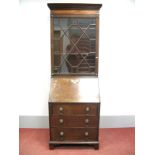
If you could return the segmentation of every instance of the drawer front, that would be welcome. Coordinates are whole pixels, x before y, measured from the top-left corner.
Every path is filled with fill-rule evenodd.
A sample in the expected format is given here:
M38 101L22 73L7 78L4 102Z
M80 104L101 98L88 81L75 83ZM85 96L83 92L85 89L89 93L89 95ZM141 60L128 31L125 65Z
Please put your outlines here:
M97 127L98 125L97 126L98 122L98 117L96 116L74 116L58 115L60 116L55 115L51 117L51 126L54 127Z
M95 128L51 128L52 138L52 140L57 141L96 141L98 140L97 135L97 129Z
M53 116L54 115L98 115L98 111L97 108L98 110L97 106L100 105L96 103L94 104L90 103L92 104L88 104L74 103L68 103L70 104L61 103L63 104L59 103L52 103L50 107L50 109L49 109Z

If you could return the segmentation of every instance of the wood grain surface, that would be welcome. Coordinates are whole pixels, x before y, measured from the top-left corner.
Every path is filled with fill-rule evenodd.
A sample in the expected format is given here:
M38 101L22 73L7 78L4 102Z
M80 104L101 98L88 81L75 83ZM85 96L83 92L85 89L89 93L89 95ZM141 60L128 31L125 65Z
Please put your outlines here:
M51 87L49 97L49 102L60 102L58 103L65 102L69 103L78 102L96 103L100 102L99 92L99 88L98 77L93 77L87 76L89 77L66 76L56 76L58 77L53 77L51 80Z

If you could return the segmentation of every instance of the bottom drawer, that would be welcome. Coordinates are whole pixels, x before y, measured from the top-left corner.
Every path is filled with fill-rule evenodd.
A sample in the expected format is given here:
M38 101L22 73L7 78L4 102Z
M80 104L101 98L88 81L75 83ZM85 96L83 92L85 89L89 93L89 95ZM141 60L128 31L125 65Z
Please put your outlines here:
M55 141L97 141L98 139L97 129L95 128L53 128L51 129L52 139L50 140Z

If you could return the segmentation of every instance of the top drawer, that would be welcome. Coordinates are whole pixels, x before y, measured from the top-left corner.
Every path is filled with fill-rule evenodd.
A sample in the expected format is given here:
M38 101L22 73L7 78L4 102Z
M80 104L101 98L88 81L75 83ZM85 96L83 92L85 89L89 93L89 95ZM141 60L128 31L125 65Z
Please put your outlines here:
M98 112L98 108L99 104L97 103L89 103L91 104L87 103L88 104L82 103L49 103L50 107L49 105L49 110L52 115L96 115L100 114Z

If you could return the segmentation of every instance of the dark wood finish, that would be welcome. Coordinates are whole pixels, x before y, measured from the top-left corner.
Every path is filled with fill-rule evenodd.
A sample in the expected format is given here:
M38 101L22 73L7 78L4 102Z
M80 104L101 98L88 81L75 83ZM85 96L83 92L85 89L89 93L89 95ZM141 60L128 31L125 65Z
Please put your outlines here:
M57 128L53 127L55 128L51 128L52 132L52 140L57 141L95 141L97 138L97 129L95 128Z
M49 3L47 4L50 10L99 10L101 8L102 4L91 4L77 3L60 3L62 4L58 3Z
M95 127L99 124L97 124L98 122L98 118L96 118L96 116L73 116L75 115L71 116L70 115L66 116L68 115L62 116L63 115L59 115L57 116L52 116L51 119L51 123L53 127L74 127L78 128L79 127ZM77 122L75 123L70 123L72 122Z
M49 144L57 144L55 145L62 144L74 144L72 145L77 144L88 144L89 145L94 144L95 145L100 143L97 141L90 141L92 142L88 141L84 142L78 141L79 142L67 141L62 141L64 142L60 141L50 141Z
M63 18L67 17L74 18L91 18L95 17L95 18L99 17L99 14L97 10L94 14L91 14L91 12L87 11L87 13L85 12L81 12L81 14L78 14L74 12L73 14L70 14L68 10L68 15L67 12L64 11L62 14L58 14L54 12L56 11L52 12L54 11L51 11L51 18L59 17ZM75 10L76 12L79 10ZM84 14L85 13L87 14Z
M51 110L52 115L64 115L62 114L69 115L81 115L96 116L98 114L98 110L96 104L98 103L79 103L77 102L67 103L53 102L55 103L51 104L50 110Z
M50 8L51 18L51 71L51 82L49 98L49 123L50 133L49 148L53 150L55 146L62 145L92 145L95 149L99 149L99 127L100 105L99 87L98 78L98 56L99 22L99 10L102 5L100 4L86 4L56 3L55 4L49 3L48 6ZM57 72L57 67L60 68L63 62L59 61L65 59L65 66L68 70L67 74L63 72ZM66 31L62 28L64 24L59 25L62 21L59 18L63 19L68 18L70 22L72 23L66 25L65 29L68 29ZM89 26L95 26L93 27L95 34L92 38L87 33ZM86 27L83 28L79 23L80 19L90 20L91 22L86 23ZM72 34L74 38L68 38L72 36L65 36L67 31L70 35ZM77 20L77 24L71 22L73 18ZM61 39L62 36L69 37L64 40ZM93 32L92 27L89 31L91 35ZM55 36L57 32L58 42L54 42L57 40ZM78 65L78 71L73 69ZM71 29L72 25L78 30ZM81 37L86 34L86 39ZM59 24L55 27L57 20ZM83 34L78 33L79 29ZM94 42L90 44L90 43L94 38ZM64 54L66 54L67 58L64 58ZM74 47L79 49L73 50ZM78 52L78 60L76 56ZM59 60L56 62L55 58ZM53 72L53 66L55 67ZM65 44L67 40L67 44ZM56 44L54 47L54 43Z
M97 149L98 143L98 137L99 119L99 115L98 115L100 110L99 107L100 107L98 103L90 103L92 104L84 103L49 103L49 112L50 132L50 140L49 145L50 149L54 149L56 143L57 144L87 144L88 141L90 143L89 144L93 145L95 149Z
M54 77L58 76L56 77L61 76L77 76L77 73L71 73L68 75L69 74L65 74L61 73L63 74L56 73L52 73L52 77ZM98 73L78 73L78 76L88 76L86 77L98 76Z
M99 144L94 144L95 151L96 150L100 149L99 148Z
M63 76L59 76L57 77L53 77L51 81L51 88L49 100L49 112L50 134L50 140L49 144L50 150L54 148L56 143L54 142L73 142L78 145L78 142L83 142L82 144L86 144L85 142L89 142L93 145L96 150L98 145L93 141L98 142L98 135L100 106L98 82L98 78L96 77ZM89 87L90 82L91 84L91 90ZM89 104L89 98L91 102Z
M78 148L83 146L86 147L84 146L91 147L93 146L95 150L98 150L99 148L99 142L97 141L88 141L82 142L78 141L74 142L72 141L50 141L49 143L49 147L52 151L55 147L63 146L67 146L68 147L69 146L74 147L78 147Z
M89 17L87 16L91 15L89 16L92 17L95 15L95 18L97 14L98 16L99 12L98 10L51 10L51 15L53 16L57 16L62 15L63 17L67 15L67 17L69 17L75 15L74 17L82 17L82 16L79 15L83 15L83 17Z
M99 17L97 17L96 20L96 39L97 37L96 42L96 69L95 67L96 71L96 74L98 74L98 69L99 55L99 40L98 42L99 34Z
M54 41L53 39L54 33L53 29L54 31L54 21L53 23L54 19L52 18L50 18L50 34L51 32L50 38L51 42L50 40L51 50L51 77L53 75L52 71L52 67L54 64L54 51L53 53L54 49L54 43L53 45Z

